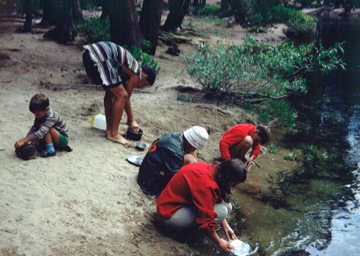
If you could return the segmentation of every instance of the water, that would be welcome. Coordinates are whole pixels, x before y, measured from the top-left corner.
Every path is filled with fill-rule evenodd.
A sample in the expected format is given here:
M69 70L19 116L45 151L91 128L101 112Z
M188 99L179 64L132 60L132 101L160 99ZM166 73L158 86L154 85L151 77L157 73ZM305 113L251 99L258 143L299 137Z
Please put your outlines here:
M328 256L356 256L360 255L360 178L360 156L359 152L360 146L360 105L355 105L350 108L350 118L348 132L346 139L351 146L350 150L348 152L348 163L355 163L357 168L352 171L353 177L355 178L353 183L345 185L354 195L354 199L345 201L342 206L333 210L333 216L331 222L331 240L326 248L321 250L309 247L307 250L311 255Z
M296 102L295 107L301 111L299 118L305 131L287 139L295 143L308 145L308 157L313 165L298 173L288 174L291 168L288 163L276 163L273 168L283 168L282 172L271 180L272 184L263 186L269 179L261 178L262 174L252 172L250 182L254 184L257 176L261 185L261 192L258 196L253 193L246 194L247 189L242 189L238 200L240 208L237 212L238 216L242 221L238 223L237 232L242 235L239 238L253 245L259 244L259 250L258 255L274 256L291 255L347 256L360 255L360 163L360 44L360 19L354 14L352 18L344 17L323 17L319 24L318 36L324 46L331 46L336 42L346 42L344 47L345 51L344 59L347 64L347 70L335 72L327 77L315 77L309 79L310 87L309 92L302 102ZM324 157L324 162L316 162L319 157ZM269 157L260 156L269 162ZM271 171L271 167L267 167L266 171Z
M319 36L323 39L324 44L330 45L336 41L345 41L345 54L344 59L347 64L347 72L338 72L330 76L326 81L326 87L329 88L329 102L338 107L331 112L343 117L347 122L343 123L346 125L345 139L349 146L344 163L349 165L348 171L354 177L353 182L345 185L353 195L353 199L348 200L344 200L340 207L333 209L330 230L330 240L328 245L323 249L307 247L307 251L313 255L330 256L334 255L341 256L351 256L360 255L360 210L359 206L360 200L360 110L360 48L358 43L360 42L360 19L354 15L352 18L345 18L335 21L325 19L323 22L323 29ZM350 167L355 166L355 168Z
M299 118L303 132L285 138L285 144L277 150L276 157L268 152L257 159L262 168L254 167L245 183L240 185L234 197L239 206L234 208L235 219L229 220L239 239L250 244L257 252L252 255L273 256L351 256L360 255L360 113L360 43L360 19L354 15L351 19L342 17L324 17L319 23L319 36L324 46L331 46L336 42L346 41L344 59L347 64L347 70L335 72L327 77L315 77L309 80L310 86L309 92L302 102L296 102L294 106L300 111ZM306 157L311 164L305 168L299 169L300 164L295 161L285 161L282 156L296 153L288 144L307 144ZM209 243L207 247L203 245L198 247L208 255L228 255ZM281 131L272 128L273 137L281 137ZM291 170L301 170L296 173Z

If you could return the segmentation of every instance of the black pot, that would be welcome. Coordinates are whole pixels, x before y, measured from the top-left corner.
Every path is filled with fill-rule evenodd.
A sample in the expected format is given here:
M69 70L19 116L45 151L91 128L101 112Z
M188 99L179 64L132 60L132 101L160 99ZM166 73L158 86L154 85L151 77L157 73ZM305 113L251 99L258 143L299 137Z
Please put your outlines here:
M21 148L16 148L15 152L18 157L24 160L28 160L33 159L36 157L37 153L37 149L33 146L27 143L20 147Z
M126 138L130 140L137 141L141 140L141 139L143 132L140 128L138 132L134 132L130 130L132 129L129 128L127 129Z

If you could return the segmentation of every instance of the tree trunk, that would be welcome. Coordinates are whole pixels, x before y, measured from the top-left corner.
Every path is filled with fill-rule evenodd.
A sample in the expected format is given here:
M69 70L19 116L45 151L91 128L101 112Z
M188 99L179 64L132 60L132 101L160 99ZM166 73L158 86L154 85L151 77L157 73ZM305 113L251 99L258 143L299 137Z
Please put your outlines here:
M169 0L169 7L170 11L168 15L164 25L160 28L163 30L169 32L176 31L179 27L180 29L184 16L186 15L190 2L190 0Z
M161 18L164 1L162 0L144 0L140 17L140 30L144 38L152 44L149 46L143 46L144 51L151 55L155 55L156 49L158 42L159 31L161 22Z
M248 26L248 17L251 16L251 8L248 8L250 7L246 5L246 1L242 0L230 0L230 4L233 10L234 10L234 14L236 23L240 24L241 26L246 27Z
M141 40L141 36L139 24L135 6L134 0L105 0L110 7L109 11L110 19L110 27L111 37L113 42L123 46L134 46L138 48L142 48Z
M74 21L79 22L80 22L84 21L84 17L82 11L79 0L75 0L74 2L73 0L73 13Z
M101 20L104 19L109 16L109 14L111 7L109 4L109 1L103 0L100 3L102 7L102 13L100 17Z
M32 18L33 14L34 4L33 0L25 0L25 11L26 15L24 24L23 28L24 32L31 32L32 30Z
M230 0L221 0L221 9L219 10L224 11L225 11L229 9L230 7Z
M43 12L42 21L41 19L40 25L44 26L53 25L55 24L53 20L54 18L52 15L52 11L51 4L50 0L40 0L40 4L42 8ZM51 20L51 16L52 18Z
M79 21L83 20L82 12L80 7L79 0L58 0L54 1L51 1L50 8L50 13L54 13L56 24L55 28L46 33L44 37L52 39L57 41L60 43L64 44L75 39L76 35L74 24L74 20Z
M199 6L200 5L205 6L206 4L206 0L193 0L193 5L195 6Z

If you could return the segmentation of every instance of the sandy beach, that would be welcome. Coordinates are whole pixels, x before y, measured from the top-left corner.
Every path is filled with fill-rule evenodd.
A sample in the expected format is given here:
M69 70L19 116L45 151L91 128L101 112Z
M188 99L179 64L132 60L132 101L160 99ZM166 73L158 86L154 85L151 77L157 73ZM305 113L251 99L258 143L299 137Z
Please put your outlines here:
M137 150L134 146L126 147L105 139L104 131L92 128L88 119L99 113L104 113L103 104L104 93L99 87L89 84L81 62L82 43L77 41L68 45L61 45L43 38L43 34L50 29L35 26L32 33L24 33L20 32L24 20L8 18L0 22L0 52L8 57L0 60L0 124L0 198L0 255L195 255L194 251L186 245L159 234L152 221L155 213L155 198L144 195L136 181L138 168L125 160L128 155L144 156L146 152ZM210 138L205 149L198 151L198 160L209 162L219 155L218 142L224 132L233 125L248 121L257 121L240 109L233 109L222 104L203 102L201 93L194 93L189 96L200 98L194 102L177 101L179 95L190 95L181 90L188 87L196 89L201 88L189 78L183 68L180 58L165 54L166 46L158 47L155 58L162 68L153 87L135 91L131 99L135 117L143 131L142 142L149 144L162 134L171 131L180 133L193 125L200 125L208 130ZM49 97L51 107L60 113L66 121L70 130L72 152L60 152L53 158L38 158L28 161L20 160L15 154L13 144L19 139L25 136L33 122L34 116L28 109L29 100L35 93L43 93ZM235 37L239 40L247 33L243 30L236 32ZM194 47L190 44L179 46L182 51L188 51ZM124 114L121 127L125 129L126 115ZM259 162L267 160L260 157Z

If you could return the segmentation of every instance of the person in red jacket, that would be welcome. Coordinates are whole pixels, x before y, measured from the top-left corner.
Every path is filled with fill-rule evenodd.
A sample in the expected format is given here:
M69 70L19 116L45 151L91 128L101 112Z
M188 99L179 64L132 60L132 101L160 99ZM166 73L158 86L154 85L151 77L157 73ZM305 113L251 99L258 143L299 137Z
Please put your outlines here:
M237 239L235 234L227 222L226 217L230 215L232 207L229 201L230 189L240 183L245 181L247 176L247 172L242 162L238 159L231 159L223 162L220 165L201 162L189 164L181 168L170 181L157 199L157 211L159 218L159 223L168 229L179 230L185 230L194 228L198 228L205 231L211 240L224 250L228 252L233 248L229 242L219 237L216 231L217 223L222 227L228 240L232 240Z
M252 164L254 159L258 156L260 152L261 146L260 144L264 145L270 140L271 136L270 129L266 126L256 126L252 124L246 124L239 124L234 126L225 132L222 137L219 143L220 153L223 160L227 160L233 158L237 158L241 160L245 163L247 169ZM248 159L245 158L245 154L252 148L252 150Z

